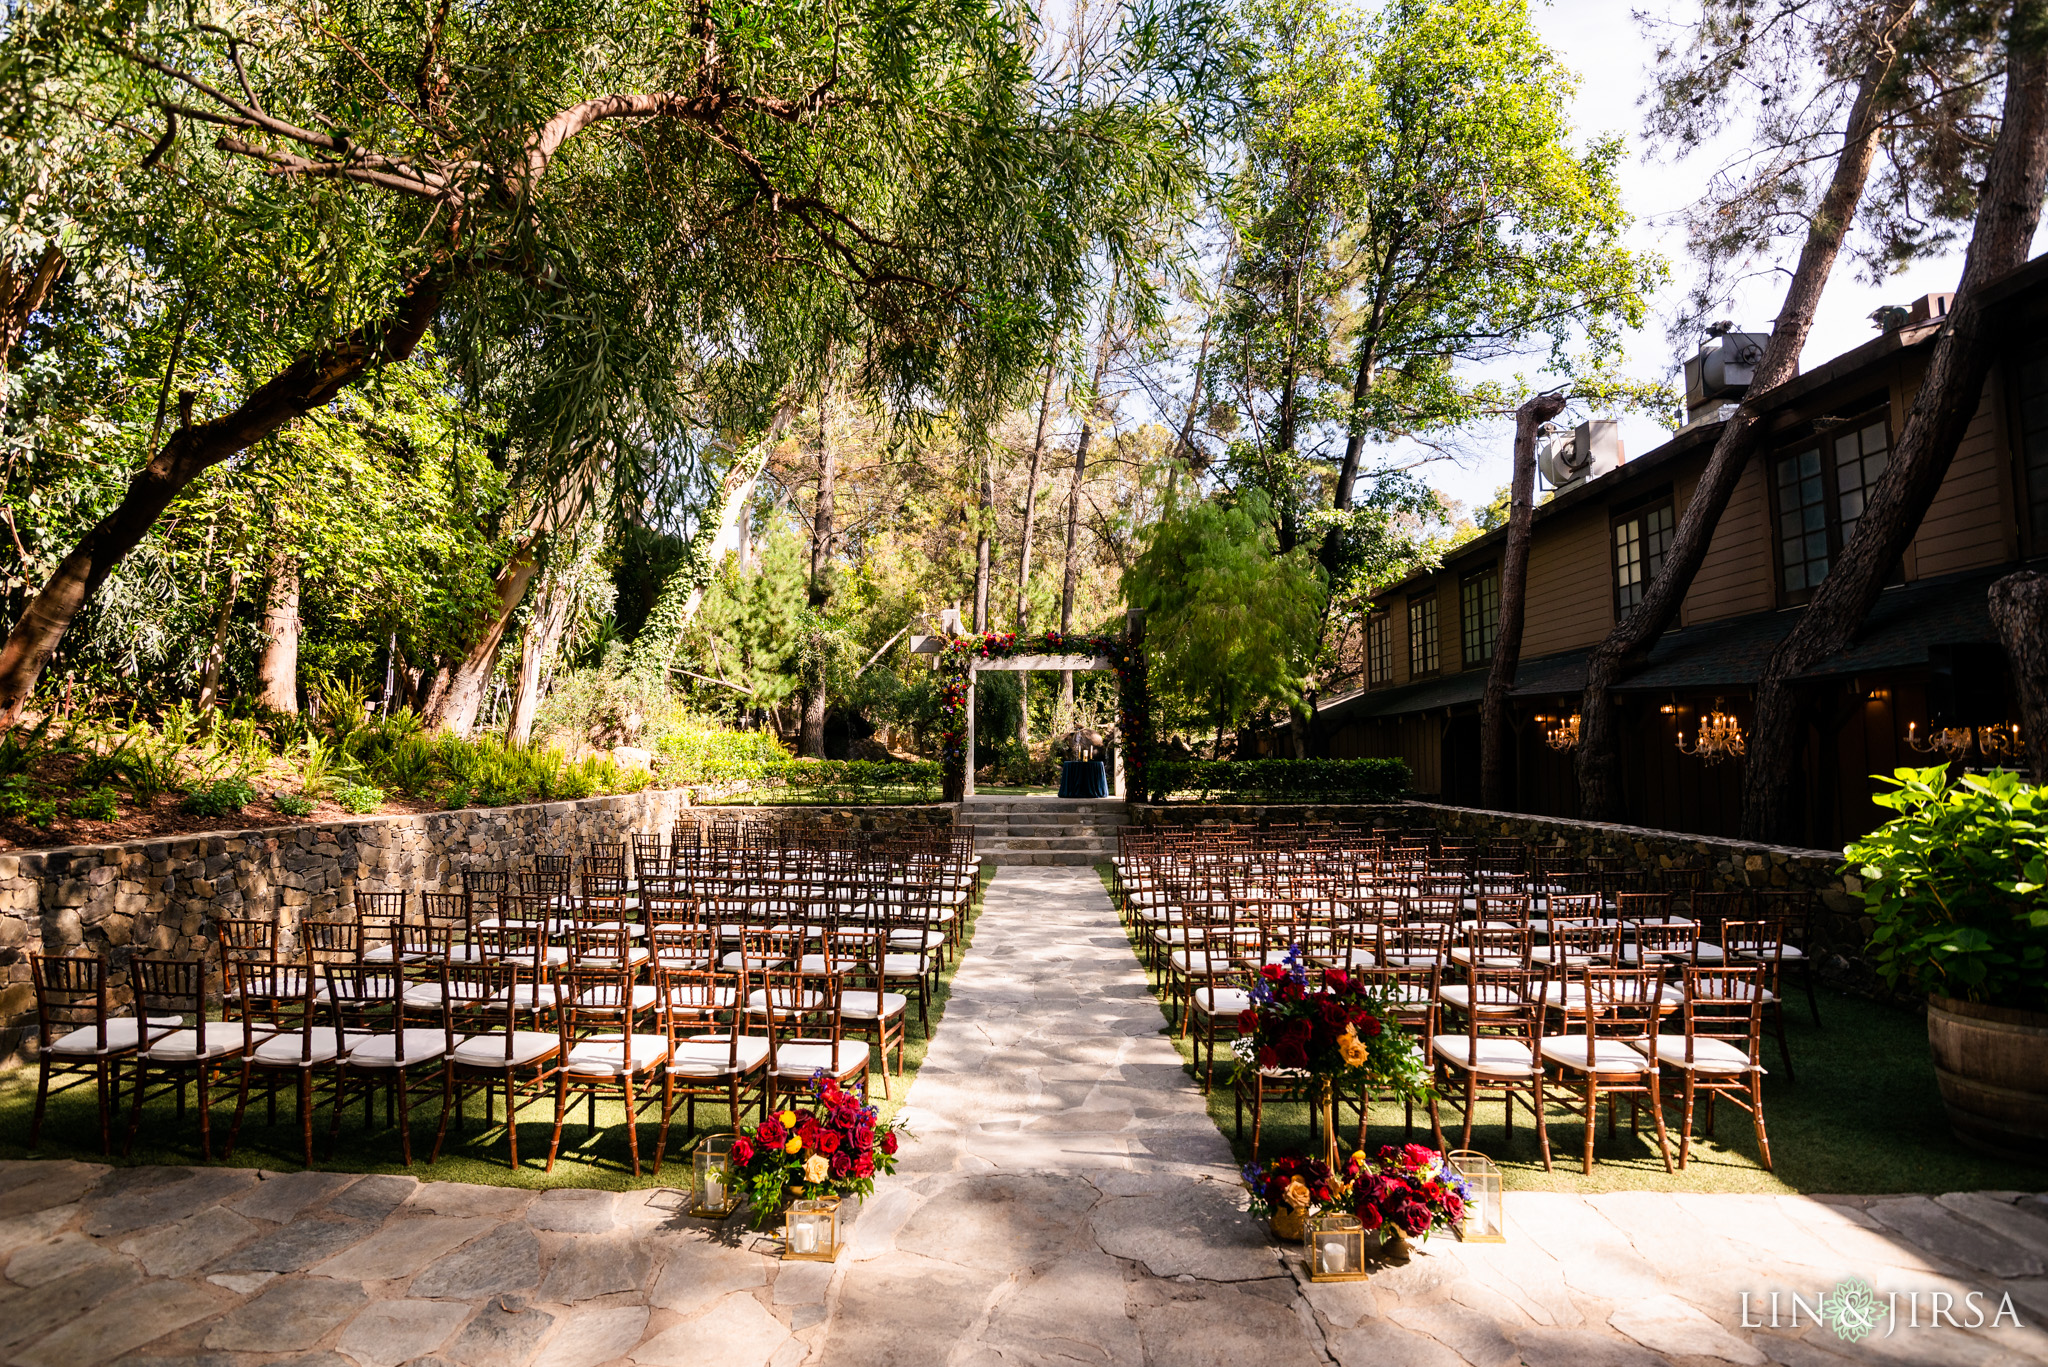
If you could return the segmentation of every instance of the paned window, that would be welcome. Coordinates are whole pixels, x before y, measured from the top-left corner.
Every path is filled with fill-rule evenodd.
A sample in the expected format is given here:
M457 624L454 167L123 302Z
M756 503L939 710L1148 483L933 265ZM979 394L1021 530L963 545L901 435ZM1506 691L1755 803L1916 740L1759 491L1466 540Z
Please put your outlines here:
M1461 587L1462 659L1467 667L1491 660L1497 633L1499 602L1499 580L1497 570L1490 568L1463 580Z
M1418 675L1436 672L1439 666L1437 606L1434 596L1410 598L1408 605L1410 673Z
M1614 526L1616 600L1618 609L1625 612L1639 604L1648 585L1660 571L1673 534L1673 512L1671 504L1665 503L1637 512Z
M1825 578L1832 563L1855 530L1870 494L1889 462L1889 425L1880 417L1831 428L1811 444L1795 448L1776 459L1774 473L1779 559L1784 594L1790 602L1803 602Z
M1391 682L1393 675L1391 629L1391 616L1382 612L1371 615L1368 619L1366 629L1368 685L1378 685Z
M1886 467L1888 459L1888 425L1879 421L1838 435L1833 438L1840 543L1846 546L1863 511L1867 496Z
M1777 465L1778 529L1784 588L1788 594L1802 597L1824 580L1830 561L1826 496L1820 450L1814 447L1782 458Z

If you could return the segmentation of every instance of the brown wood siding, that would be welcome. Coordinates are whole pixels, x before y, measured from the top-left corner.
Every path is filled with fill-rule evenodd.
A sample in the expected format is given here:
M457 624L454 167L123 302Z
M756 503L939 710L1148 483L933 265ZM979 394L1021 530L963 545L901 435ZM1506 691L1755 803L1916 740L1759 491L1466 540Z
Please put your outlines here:
M1914 539L1910 571L1918 578L1930 578L2018 559L2017 533L2012 506L2011 456L1995 414L1997 382L1994 378L1969 425L1951 465Z
M1522 658L1528 659L1589 646L1603 638L1613 626L1613 591L1609 523L1604 507L1579 510L1567 516L1537 524L1530 552Z
M1331 758L1403 758L1410 765L1412 791L1425 796L1441 793L1441 718L1431 716L1411 715L1392 719L1374 719L1346 724L1329 735L1325 748Z
M1706 556L1681 608L1681 624L1688 625L1767 610L1775 607L1769 509L1760 460L1752 460L1741 476L1714 531ZM1681 479L1675 511L1681 518L1699 477L1695 469Z

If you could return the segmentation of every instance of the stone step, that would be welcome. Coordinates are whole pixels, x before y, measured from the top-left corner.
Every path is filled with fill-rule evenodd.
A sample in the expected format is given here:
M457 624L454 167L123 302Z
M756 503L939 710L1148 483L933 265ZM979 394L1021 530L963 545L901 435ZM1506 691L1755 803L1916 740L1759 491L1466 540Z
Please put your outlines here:
M1103 861L1102 857L1090 852L1066 851L1013 851L992 854L989 861L993 867L1024 866L1073 866L1090 867Z
M1114 841L1121 828L1079 823L1045 824L1013 824L975 823L968 828L977 837L1016 835L1049 836L1068 834L1089 836Z
M1007 799L974 797L965 799L961 805L961 814L968 817L991 812L1012 812L1061 814L1113 812L1121 816L1126 810L1126 803L1121 799Z
M1000 854L1024 852L1058 851L1085 852L1107 857L1113 851L1096 843L1083 840L1057 839L1021 839L1012 841L995 842L982 846L978 852Z
M1106 813L1069 816L1049 816L1022 813L992 814L976 813L966 818L962 824L975 826L990 825L1004 825L1024 827L1092 826L1120 830L1129 824L1123 817Z

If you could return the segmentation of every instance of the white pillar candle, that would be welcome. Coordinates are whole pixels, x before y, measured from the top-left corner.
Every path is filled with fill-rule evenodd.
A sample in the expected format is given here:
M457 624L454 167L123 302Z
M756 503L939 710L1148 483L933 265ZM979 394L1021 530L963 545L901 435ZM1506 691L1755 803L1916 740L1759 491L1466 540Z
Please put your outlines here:
M706 1208L716 1209L723 1206L725 1199L725 1190L723 1182L715 1174L705 1177L703 1203Z
M817 1252L817 1233L815 1224L808 1219L799 1219L791 1225L790 1240L791 1251L805 1254Z
M1345 1241L1340 1237L1321 1240L1321 1269L1326 1273L1345 1273L1348 1267L1348 1259Z

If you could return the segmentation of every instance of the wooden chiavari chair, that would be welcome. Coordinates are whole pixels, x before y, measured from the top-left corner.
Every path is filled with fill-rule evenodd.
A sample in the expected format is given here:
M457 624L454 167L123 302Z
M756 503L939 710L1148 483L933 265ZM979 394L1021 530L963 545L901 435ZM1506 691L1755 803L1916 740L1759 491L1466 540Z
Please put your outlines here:
M1436 1147L1445 1149L1439 1104L1446 1101L1462 1111L1464 1126L1459 1148L1469 1148L1478 1101L1482 1093L1497 1092L1503 1097L1506 1129L1512 1138L1516 1103L1522 1104L1533 1117L1546 1172L1551 1166L1545 1107L1543 1066L1537 1050L1542 1028L1543 970L1523 968L1491 969L1482 967L1470 970L1462 1005L1447 997L1448 988L1440 987L1436 997L1443 1006L1438 1033L1431 1038L1430 1055L1439 1084L1429 1106Z
M1751 1116L1763 1167L1771 1171L1772 1160L1761 1100L1761 1082L1765 1071L1760 1063L1763 968L1734 966L1690 967L1685 973L1682 1035L1658 1034L1653 1041L1658 1062L1676 1071L1682 1081L1682 1123L1678 1169L1684 1171L1689 1157L1697 1095L1703 1091L1707 1098L1705 1130L1712 1134L1715 1100L1722 1095Z
M1632 1134L1637 1129L1641 1100L1648 1102L1667 1172L1674 1170L1663 1114L1656 1051L1663 1005L1661 974L1652 968L1585 968L1578 970L1579 1004L1568 1008L1565 1033L1543 1037L1540 1050L1543 1061L1562 1070L1565 1082L1559 1089L1559 1099L1571 1094L1573 1080L1585 1090L1576 1107L1584 1116L1583 1172L1592 1173L1599 1100L1604 1096L1608 1102L1609 1138L1615 1136L1615 1100L1630 1100ZM1577 1018L1579 1031L1571 1031L1571 1018Z

